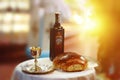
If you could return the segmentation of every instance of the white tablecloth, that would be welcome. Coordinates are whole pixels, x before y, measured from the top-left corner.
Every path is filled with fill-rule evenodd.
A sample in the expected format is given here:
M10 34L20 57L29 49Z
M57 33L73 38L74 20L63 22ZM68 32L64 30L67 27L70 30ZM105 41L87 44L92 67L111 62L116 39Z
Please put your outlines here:
M22 66L26 64L27 63L31 63L35 60L31 59L33 60L28 60L21 63L17 65L13 73L11 80L95 80L95 72L94 68L89 68L84 71L78 72L64 72L56 70L50 73L46 74L36 74L38 75L29 74L22 72ZM44 62L48 63L47 62L49 63L50 62L49 58L41 58L37 60L41 63L46 63Z

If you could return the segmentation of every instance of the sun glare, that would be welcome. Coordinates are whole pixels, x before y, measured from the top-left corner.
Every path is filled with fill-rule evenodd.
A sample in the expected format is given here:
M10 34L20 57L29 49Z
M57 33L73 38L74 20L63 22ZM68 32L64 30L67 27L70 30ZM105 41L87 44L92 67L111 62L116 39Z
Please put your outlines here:
M81 15L80 17L77 13L73 15L73 17L74 21L78 24L82 24L83 23L83 19Z
M83 29L81 30L87 33L92 33L96 34L100 29L101 31L100 27L101 29L100 25L102 25L99 23L103 22L102 18L98 16L100 15L96 13L99 13L97 11L99 10L94 9L100 5L96 6L98 5L95 5L95 3L93 1L87 0L84 1L84 5L83 3L81 3L80 4L81 0L80 1L79 4L80 5L79 8L81 11L80 12L82 13L77 13L73 14L73 18L76 23L79 24L80 24L80 29Z

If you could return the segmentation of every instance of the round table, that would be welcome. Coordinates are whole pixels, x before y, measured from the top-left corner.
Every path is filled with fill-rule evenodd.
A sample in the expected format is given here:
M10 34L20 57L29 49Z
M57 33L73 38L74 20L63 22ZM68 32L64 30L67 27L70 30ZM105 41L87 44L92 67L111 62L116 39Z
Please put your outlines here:
M12 79L10 80L95 80L96 76L95 78L96 74L95 76L95 69L93 68L89 68L83 71L77 72L65 72L57 70L54 70L53 72L45 74L28 74L23 72L22 70L22 66L26 64L27 63L31 63L35 61L32 59L30 60L24 61L17 65L15 69L14 70L12 77ZM49 58L41 58L37 60L41 63L47 63L51 62Z

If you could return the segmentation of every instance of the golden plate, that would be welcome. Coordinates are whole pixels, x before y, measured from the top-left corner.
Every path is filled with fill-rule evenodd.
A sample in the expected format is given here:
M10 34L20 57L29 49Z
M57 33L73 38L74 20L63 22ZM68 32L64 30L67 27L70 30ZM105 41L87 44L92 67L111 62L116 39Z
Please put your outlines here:
M37 71L32 70L32 67L35 65L31 64L27 64L23 66L22 67L22 71L26 73L33 74L44 74L49 73L54 71L54 68L52 64L42 64L40 65L41 64L37 65L40 66L41 70Z

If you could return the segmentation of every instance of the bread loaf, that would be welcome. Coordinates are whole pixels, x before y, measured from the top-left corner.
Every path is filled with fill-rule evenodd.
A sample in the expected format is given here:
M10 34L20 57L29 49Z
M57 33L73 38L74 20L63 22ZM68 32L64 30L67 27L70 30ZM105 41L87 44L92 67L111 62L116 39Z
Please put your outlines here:
M53 66L54 64L55 69L58 69L69 72L80 71L85 70L87 66L87 60L86 60L84 56L83 58L83 56L78 54L74 52L64 52L66 53L61 53L63 54L56 56L58 57L55 57L53 61Z

